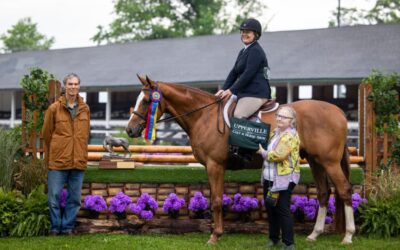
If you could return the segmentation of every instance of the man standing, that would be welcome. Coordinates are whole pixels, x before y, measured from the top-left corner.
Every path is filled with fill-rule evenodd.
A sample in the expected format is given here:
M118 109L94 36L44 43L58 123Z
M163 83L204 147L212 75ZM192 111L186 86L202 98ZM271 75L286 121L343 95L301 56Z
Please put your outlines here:
M79 95L80 83L80 79L78 75L71 73L66 76L63 81L65 92L57 101L50 105L45 114L44 122L42 130L42 134L44 138L46 151L45 159L48 167L48 201L50 213L51 225L51 235L65 234L66 235L72 235L75 224L76 216L81 206L81 192L84 175L84 171L87 166L87 161L88 155L87 151L90 128L90 110L88 106ZM59 202L60 198L60 194L65 184L67 184L68 192L66 205L63 213L61 213Z

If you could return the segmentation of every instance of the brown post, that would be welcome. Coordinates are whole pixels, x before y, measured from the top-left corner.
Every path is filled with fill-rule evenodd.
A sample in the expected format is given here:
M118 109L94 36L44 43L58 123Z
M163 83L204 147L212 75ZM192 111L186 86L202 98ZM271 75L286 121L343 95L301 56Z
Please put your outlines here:
M385 123L384 126L383 143L383 161L386 166L388 163L388 136L387 127L387 123Z
M26 109L25 105L24 98L22 98L21 105L21 143L22 149L25 153L26 147L26 130L25 126L26 114ZM25 95L24 93L23 95Z
M366 100L368 96L372 89L372 85L367 85L364 91L364 98L365 112L364 110L365 120L365 143L364 147L365 153L365 188L367 196L371 190L372 186L372 175L376 168L377 139L374 127L375 125L375 114L373 108L373 103Z
M364 139L365 135L365 103L366 99L365 90L365 85L360 83L359 88L359 92L358 99L359 103L358 107L358 119L359 123L358 136L358 142L359 140L358 147L358 154L364 157L365 159L365 143Z

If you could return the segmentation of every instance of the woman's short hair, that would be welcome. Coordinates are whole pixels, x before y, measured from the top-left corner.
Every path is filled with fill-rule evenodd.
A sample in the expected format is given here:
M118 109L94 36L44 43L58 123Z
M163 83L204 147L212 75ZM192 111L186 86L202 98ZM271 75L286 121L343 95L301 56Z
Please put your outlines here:
M65 86L68 80L69 79L74 78L74 77L78 79L79 85L80 83L80 78L77 74L73 73L70 73L68 74L64 77L63 82L64 86Z
M296 128L297 127L297 123L296 112L291 106L283 106L278 109L277 113L279 113L279 111L284 110L290 113L290 117L292 118L290 122L290 126L293 128Z

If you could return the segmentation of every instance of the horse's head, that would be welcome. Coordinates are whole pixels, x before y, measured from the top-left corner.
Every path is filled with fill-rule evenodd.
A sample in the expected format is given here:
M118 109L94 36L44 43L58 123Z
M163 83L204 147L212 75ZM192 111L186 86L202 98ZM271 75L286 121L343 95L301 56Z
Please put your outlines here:
M150 79L146 75L146 78L140 77L142 76L137 75L139 79L143 86L140 93L138 97L134 108L132 112L129 120L126 129L127 134L131 137L140 137L143 131L146 126L149 107L151 103L151 94L157 91L161 94L161 92L158 88L158 84ZM157 115L156 113L157 121L163 113L164 108L163 107L162 98L160 100Z

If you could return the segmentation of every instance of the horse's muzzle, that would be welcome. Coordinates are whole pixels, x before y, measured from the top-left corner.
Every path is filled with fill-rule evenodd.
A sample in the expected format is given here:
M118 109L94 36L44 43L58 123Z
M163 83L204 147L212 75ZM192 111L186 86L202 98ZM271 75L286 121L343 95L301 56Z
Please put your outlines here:
M140 124L136 126L132 128L133 127L126 127L126 133L127 133L129 137L134 138L138 137L140 136L143 129L143 126L140 126Z

